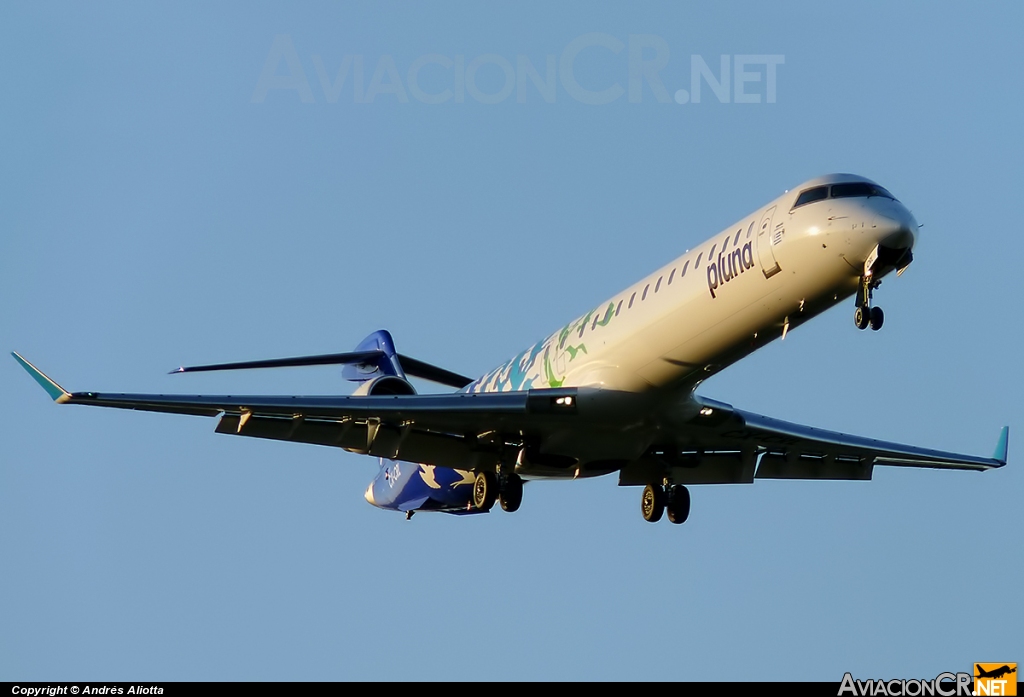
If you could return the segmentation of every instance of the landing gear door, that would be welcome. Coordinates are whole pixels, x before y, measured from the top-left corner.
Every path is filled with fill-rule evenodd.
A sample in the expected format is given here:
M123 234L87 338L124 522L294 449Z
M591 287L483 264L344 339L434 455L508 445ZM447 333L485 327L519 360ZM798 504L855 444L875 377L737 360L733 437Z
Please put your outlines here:
M770 277L781 271L781 268L776 260L772 249L773 243L773 217L776 207L773 206L764 213L759 224L757 234L757 252L760 265L766 278Z

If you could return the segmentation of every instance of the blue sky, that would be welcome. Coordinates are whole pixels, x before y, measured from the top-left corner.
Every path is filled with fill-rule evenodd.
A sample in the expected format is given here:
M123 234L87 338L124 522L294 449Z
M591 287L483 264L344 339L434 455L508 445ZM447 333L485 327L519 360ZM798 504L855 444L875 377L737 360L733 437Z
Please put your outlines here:
M0 364L0 678L9 680L336 679L811 679L927 677L982 661L1021 661L1019 578L1024 567L1017 440L1022 432L1020 168L1020 5L790 3L783 11L738 2L708 4L410 5L3 5L0 23L0 348L19 351L71 390L330 393L349 389L335 368L187 376L165 376L176 365L348 350L374 329L389 328L402 352L477 376L785 190L821 173L846 170L874 178L908 205L924 226L912 268L876 293L887 319L882 332L857 332L845 303L702 385L700 393L755 411L828 428L960 452L990 454L1002 424L1011 425L1010 466L984 474L879 468L872 483L762 482L748 486L694 487L692 519L681 528L641 520L638 489L616 487L615 478L528 485L521 512L465 518L424 514L408 522L362 501L376 461L332 449L218 436L205 418L55 407L12 359ZM781 56L772 104L763 65L740 90L760 103L722 102L705 82L700 103L661 102L647 81L630 101L630 35L648 60L668 58L658 73L669 96L690 88L694 55L718 74L721 56ZM532 83L493 104L522 55L540 74L581 42L572 75L583 90L623 89L606 105L583 103L560 76L550 101ZM280 61L274 74L310 88L256 90L276 40L293 49L300 71ZM317 68L333 79L346 58L362 57L363 98L357 102L353 71L331 101ZM409 92L408 68L427 55L417 86L452 99L428 105ZM379 67L385 89L392 64L406 94L367 94ZM457 80L479 56L471 86L459 101Z

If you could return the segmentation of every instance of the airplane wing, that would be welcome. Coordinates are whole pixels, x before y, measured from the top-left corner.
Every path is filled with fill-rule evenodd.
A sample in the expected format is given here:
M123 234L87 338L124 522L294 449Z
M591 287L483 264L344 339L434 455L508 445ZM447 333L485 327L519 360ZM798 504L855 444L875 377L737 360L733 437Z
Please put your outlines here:
M749 483L759 479L871 480L875 465L882 465L982 471L1006 465L1009 427L1002 428L993 457L988 458L918 447L826 430L790 422L734 408L728 404L696 396L700 412L675 434L671 449L663 448L626 467L620 475L620 484L636 484L662 472L680 484L721 483Z
M813 457L846 459L873 460L874 464L946 469L983 470L1005 466L1008 444L1008 427L1003 427L993 458L986 458L917 447L809 427L737 409L736 414L742 419L747 434L756 441L762 443L767 452L784 452L778 445L785 444L784 453L792 461L792 450L804 459Z
M172 395L69 392L15 352L13 356L58 404L75 404L212 417L221 416L216 432L340 447L375 456L453 467L470 468L493 461L478 436L488 431L512 433L528 430L535 432L557 427L576 412L576 388L530 390L520 392L361 396Z
M578 403L577 388L537 389L516 392L362 396L272 396L127 394L67 391L16 353L14 357L56 402L158 412L220 417L216 432L339 447L370 455L434 465L470 469L493 467L495 460L485 437L488 433L541 435L572 426ZM985 458L905 445L810 427L740 410L721 402L695 396L699 414L679 427L670 439L621 469L620 484L645 484L669 475L677 484L748 483L756 479L871 479L875 464L984 471L1006 465L1009 428L1003 428L993 457Z

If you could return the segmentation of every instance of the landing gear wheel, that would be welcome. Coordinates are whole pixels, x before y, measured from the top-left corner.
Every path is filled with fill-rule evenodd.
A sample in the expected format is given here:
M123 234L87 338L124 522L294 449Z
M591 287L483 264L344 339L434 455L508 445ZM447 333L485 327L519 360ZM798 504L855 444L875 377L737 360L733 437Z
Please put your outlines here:
M682 524L688 519L691 503L689 491L685 486L678 485L672 487L669 491L666 507L667 515L669 521L674 524Z
M877 306L870 308L870 325L871 329L876 331L882 328L884 320L884 314L881 308Z
M661 518L664 512L666 495L663 487L655 484L650 484L645 487L642 497L641 506L643 518L647 521L653 523L658 522Z
M474 508L480 511L488 511L493 507L497 495L498 487L496 476L490 472L478 472L474 481L473 496L473 504Z
M854 320L858 329L863 330L869 326L871 320L870 315L870 309L862 306L858 306L855 311Z
M520 508L523 496L523 479L518 475L512 473L505 481L498 495L499 501L502 509L507 512L515 512Z

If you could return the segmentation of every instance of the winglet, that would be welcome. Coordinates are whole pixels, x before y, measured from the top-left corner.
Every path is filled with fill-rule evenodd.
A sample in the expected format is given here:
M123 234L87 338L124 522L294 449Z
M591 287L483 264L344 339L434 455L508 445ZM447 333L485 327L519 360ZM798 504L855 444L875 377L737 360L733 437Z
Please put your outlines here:
M1009 428L1008 426L1004 426L1001 432L993 458L1005 465L1007 460L1008 448L1008 436Z
M65 403L70 400L71 395L54 381L48 377L17 353L12 351L13 356L21 365L43 388L50 395L52 399L58 403Z

